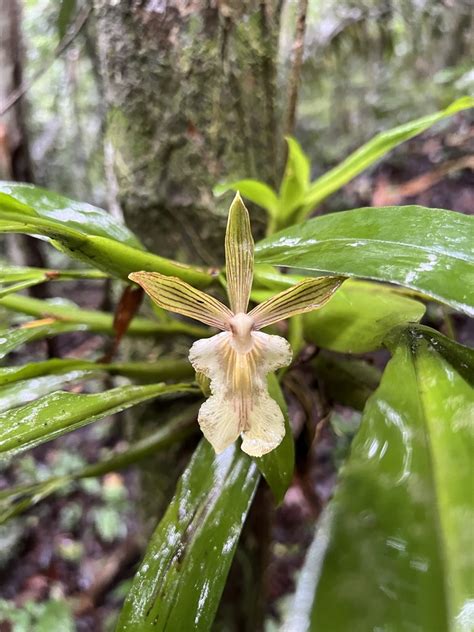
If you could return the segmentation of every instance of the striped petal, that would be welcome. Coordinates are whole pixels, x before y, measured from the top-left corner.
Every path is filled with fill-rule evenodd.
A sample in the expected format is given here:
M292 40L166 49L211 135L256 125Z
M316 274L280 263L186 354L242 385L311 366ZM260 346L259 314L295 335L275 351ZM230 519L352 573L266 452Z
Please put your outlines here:
M142 287L152 300L161 307L172 312L178 313L216 328L223 330L227 329L232 314L228 308L215 298L191 286L177 277L166 276L155 272L136 272L129 275L130 279Z
M252 332L253 344L252 349L246 353L239 353L234 347L232 334L225 332L204 340L196 341L191 348L189 358L195 370L203 373L210 378L211 397L201 406L198 419L202 432L218 454L222 452L241 435L243 440L241 449L253 456L262 456L279 445L285 433L284 419L278 404L268 395L266 374L290 363L292 355L288 342L279 336L272 336L259 332Z
M249 214L238 192L230 206L225 241L226 270L227 280L227 289L231 308L234 314L247 312L247 310L253 277L254 253L254 243L251 231Z
M248 315L254 320L256 330L262 328L295 315L313 310L322 307L331 297L343 282L346 278L337 276L326 276L305 280L276 295L254 308Z

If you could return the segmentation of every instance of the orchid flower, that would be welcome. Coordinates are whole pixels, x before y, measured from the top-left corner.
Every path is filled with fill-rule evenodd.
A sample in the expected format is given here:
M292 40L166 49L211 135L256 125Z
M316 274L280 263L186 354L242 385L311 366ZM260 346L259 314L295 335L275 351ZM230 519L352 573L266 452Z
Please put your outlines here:
M262 456L278 446L285 435L284 417L278 404L269 396L266 375L291 363L292 357L290 345L283 337L262 333L261 329L289 317L318 308L325 304L343 281L344 277L329 277L309 278L276 295L247 312L253 278L254 258L254 246L248 212L238 193L230 207L225 240L227 288L230 309L215 298L191 286L178 278L151 272L134 272L128 277L141 286L154 302L164 309L186 316L221 330L216 336L195 341L190 350L189 359L195 370L210 378L211 396L201 406L198 419L202 432L218 454L242 436L242 450L252 456Z

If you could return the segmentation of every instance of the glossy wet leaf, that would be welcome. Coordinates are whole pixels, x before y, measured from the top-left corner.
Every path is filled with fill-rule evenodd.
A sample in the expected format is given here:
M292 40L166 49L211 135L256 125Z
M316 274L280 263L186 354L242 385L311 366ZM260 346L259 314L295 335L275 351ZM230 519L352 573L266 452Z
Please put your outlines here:
M314 271L368 278L394 283L418 290L431 297L469 314L474 314L474 218L456 212L415 206L364 208L321 216L273 235L257 244L255 255L258 262Z
M336 191L385 155L398 145L430 128L434 124L463 110L474 107L474 97L462 97L445 109L380 133L352 154L341 163L313 182L308 191L299 215L299 221L307 217L317 204Z
M40 318L48 317L55 318L65 324L74 324L87 326L89 330L98 333L107 333L114 334L114 315L95 310L90 310L81 308L71 301L59 299L45 300L19 295L10 295L0 299L0 307ZM154 321L146 318L136 317L131 323L127 331L127 335L148 336L165 336L182 334L197 337L205 337L212 334L207 328L174 320L163 322Z
M320 347L344 353L364 353L381 348L388 332L396 326L418 322L424 314L425 306L420 302L392 291L389 287L378 284L349 280L343 285L329 302L319 310L307 314L304 318L304 331L306 339Z
M282 441L277 448L262 457L255 458L255 461L264 477L271 489L277 504L282 501L287 490L292 481L294 468L294 443L292 431L289 421L287 406L280 386L278 380L274 374L268 375L268 390L270 395L279 405L283 413L285 421L285 435Z
M472 604L472 572L474 561L474 532L471 525L474 512L474 492L472 484L474 399L474 353L422 327L399 333L393 356L386 369L379 388L367 403L360 430L354 442L330 511L314 544L312 558L308 560L299 597L299 624L292 627L291 632L304 630L342 632L349 630L420 630L458 632L472 630L474 623Z
M118 387L98 394L76 394L59 391L42 397L33 402L0 414L0 453L11 455L33 447L105 417L159 396L190 393L196 392L196 389L188 384L167 385L163 384Z
M100 376L100 371L93 367L89 370L72 370L57 374L39 376L31 379L21 380L0 387L0 413L35 400L42 396L57 390L64 386L78 381Z
M244 521L250 506L259 478L257 467L250 458L234 445L217 457L208 441L202 440L180 480L175 494L163 518L154 532L119 619L117 632L151 632L187 630L210 630Z
M194 375L194 370L187 359L164 357L154 362L118 362L106 363L72 359L53 359L40 362L32 362L27 364L7 367L0 367L0 387L20 381L43 376L59 375L73 371L105 371L111 375L122 375L140 382L156 382L170 380L192 379Z
M23 344L29 342L43 339L64 333L68 333L74 331L87 331L87 326L80 324L69 324L58 322L50 322L46 324L39 324L35 326L21 327L3 330L0 330L0 360L8 354Z
M130 273L137 271L157 271L164 274L177 276L196 286L205 287L212 282L213 276L204 269L184 265L144 251L130 232L104 211L65 199L50 192L45 193L45 201L32 185L17 185L10 183L2 183L4 193L0 192L0 233L19 233L47 237L54 246L71 257L84 262L114 276L127 280Z
M43 188L29 184L10 182L0 182L0 193L13 198L17 201L33 210L30 214L54 221L87 234L105 237L121 242L130 246L142 248L137 238L127 227L106 211L86 203L78 202ZM5 198L0 198L0 205L6 202Z

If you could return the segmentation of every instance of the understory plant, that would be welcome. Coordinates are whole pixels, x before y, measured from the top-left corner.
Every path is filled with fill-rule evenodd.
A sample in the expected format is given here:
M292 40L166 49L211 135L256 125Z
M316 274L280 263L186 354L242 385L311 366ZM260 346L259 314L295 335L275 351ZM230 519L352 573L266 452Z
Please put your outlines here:
M447 210L408 206L362 208L309 218L319 203L398 145L443 119L474 105L474 99L462 98L444 110L378 135L339 165L311 183L309 161L294 138L288 138L288 160L279 191L250 178L217 186L216 195L233 189L268 212L268 235L254 246L247 209L238 194L231 205L226 240L226 265L217 271L179 263L145 251L138 239L103 210L27 184L0 184L0 232L34 235L82 264L70 270L1 266L0 307L30 317L0 332L0 358L7 358L0 370L0 451L4 460L112 414L161 398L172 399L180 413L168 415L155 408L156 430L121 451L71 473L0 492L0 519L2 523L44 501L74 480L102 475L147 458L160 460L160 452L193 436L198 443L152 536L133 581L118 622L118 631L210 630L245 521L259 485L268 485L278 506L292 481L295 466L294 427L285 402L285 388L300 370L314 377L328 407L327 417L336 427L339 404L361 413L360 426L340 470L336 491L315 526L315 535L281 628L288 632L366 630L473 630L473 582L472 477L474 402L474 357L471 350L420 322L428 307L450 320L452 312L474 315L474 218ZM56 358L19 365L8 364L8 355L25 343L77 330L113 336L113 344L104 357ZM37 284L78 279L113 279L123 290L115 315L81 308L68 302L34 298L18 293ZM153 361L116 358L121 337L164 339L170 352ZM143 289L158 306L151 317L136 316ZM382 373L364 354L386 349L391 356ZM87 384L99 376L119 384L99 392L87 392ZM169 342L185 340L191 354L175 352ZM83 383L85 392L72 392L69 384ZM230 309L219 300L227 289ZM307 432L316 432L308 419Z

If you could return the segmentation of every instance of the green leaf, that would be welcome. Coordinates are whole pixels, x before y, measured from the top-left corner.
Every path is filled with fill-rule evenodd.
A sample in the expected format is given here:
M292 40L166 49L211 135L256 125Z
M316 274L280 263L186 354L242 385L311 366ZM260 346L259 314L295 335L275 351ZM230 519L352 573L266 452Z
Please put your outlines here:
M260 181L251 179L244 179L228 183L224 183L216 186L213 190L214 196L219 196L229 191L239 192L241 196L267 210L270 216L275 216L278 208L278 199L273 189L266 184Z
M94 270L60 271L35 268L5 266L0 271L0 284L12 283L6 287L0 287L0 298L8 295L48 281L57 280L63 280L81 278L103 279L108 277L104 273Z
M125 386L94 394L78 394L58 392L45 396L36 401L0 414L0 453L11 455L38 445L112 414L159 396L181 393L197 393L197 389L187 384L166 385L162 384L139 386Z
M85 325L91 332L114 334L113 324L114 316L97 310L88 310L79 307L71 301L67 301L55 299L47 300L39 299L18 295L10 295L0 299L0 307L41 318L48 317L55 318L65 324ZM144 318L137 317L132 320L125 335L136 336L169 336L181 334L193 336L198 338L207 337L212 334L208 328L175 320L168 320L162 323Z
M0 182L0 205L7 204L7 196L29 208L28 215L32 217L37 216L45 219L49 219L70 228L75 229L86 234L106 237L137 248L142 247L135 235L124 225L114 217L105 211L89 204L75 201L32 184L21 184L13 182Z
M217 457L208 441L202 440L179 483L175 494L163 518L154 533L120 616L116 632L150 632L192 630L207 631L211 627L243 524L247 515L259 478L257 468L250 458L234 445Z
M42 276L38 276L35 278L31 278L28 280L23 281L4 287L0 288L0 299L12 293L16 293L44 282L46 279Z
M0 330L0 360L19 346L28 342L39 340L60 334L75 331L87 331L87 326L80 324L68 324L57 322L45 324L40 324L33 326L24 326L13 329L4 330Z
M283 274L272 266L265 264L260 264L254 266L254 272L253 291L257 293L261 291L270 290L265 295L265 300L274 294L306 279L306 276L299 275Z
M294 443L292 431L289 421L287 406L280 386L278 380L274 374L268 375L268 387L270 396L277 402L281 409L285 420L285 435L279 446L274 450L264 456L255 458L255 461L264 477L271 489L277 504L282 502L286 492L292 481L294 469Z
M178 358L164 357L154 362L124 362L102 363L90 361L70 359L53 359L40 362L33 362L22 366L0 367L0 387L23 380L44 376L60 375L72 371L106 371L111 375L121 375L144 383L171 380L191 379L194 375L194 370L188 360Z
M344 353L363 353L382 348L387 333L395 327L403 324L418 322L424 314L426 308L422 303L392 291L390 287L377 284L352 280L347 280L335 294L331 300L319 310L307 314L304 318L304 333L307 340L323 348Z
M46 281L77 279L104 279L109 277L101 271L92 269L64 270L14 266L3 266L0 270L0 284L6 283L26 281L41 278Z
M57 24L59 39L61 40L67 32L68 28L71 23L75 13L76 7L76 0L61 0L61 3L58 17Z
M340 164L326 173L311 184L304 200L304 204L298 217L299 222L308 216L317 204L336 191L400 144L426 130L436 123L463 110L474 107L474 97L462 97L443 110L410 122L379 134L352 154Z
M130 273L137 271L157 271L168 275L177 276L196 286L205 287L213 281L213 275L204 269L184 265L144 251L132 233L106 212L86 204L77 203L42 189L38 189L32 185L17 185L13 183L0 183L0 208L0 232L9 233L19 233L44 236L50 239L53 245L73 258L84 262L117 277L127 280Z
M306 156L298 142L293 138L287 136L288 152L287 161L279 193L279 207L278 220L284 220L291 216L294 210L298 208L305 197L309 186L310 170L310 165L308 157Z
M0 414L10 409L35 400L41 396L52 392L67 384L81 380L89 379L100 376L100 371L91 362L92 368L89 370L73 370L65 372L59 374L47 375L24 380L20 380L4 386L0 387Z
M441 630L450 632L471 630L473 625L472 596L474 533L472 526L474 503L472 468L474 449L472 426L474 411L474 353L422 327L399 333L392 360L387 365L380 387L366 405L360 430L353 443L352 451L330 509L316 538L302 578L296 607L299 620L287 621L290 632L329 630L336 632L349 630Z
M275 234L257 244L255 255L258 262L322 272L375 279L407 286L469 314L474 315L474 255L472 245L474 241L474 218L456 212L415 206L364 208L321 216Z

